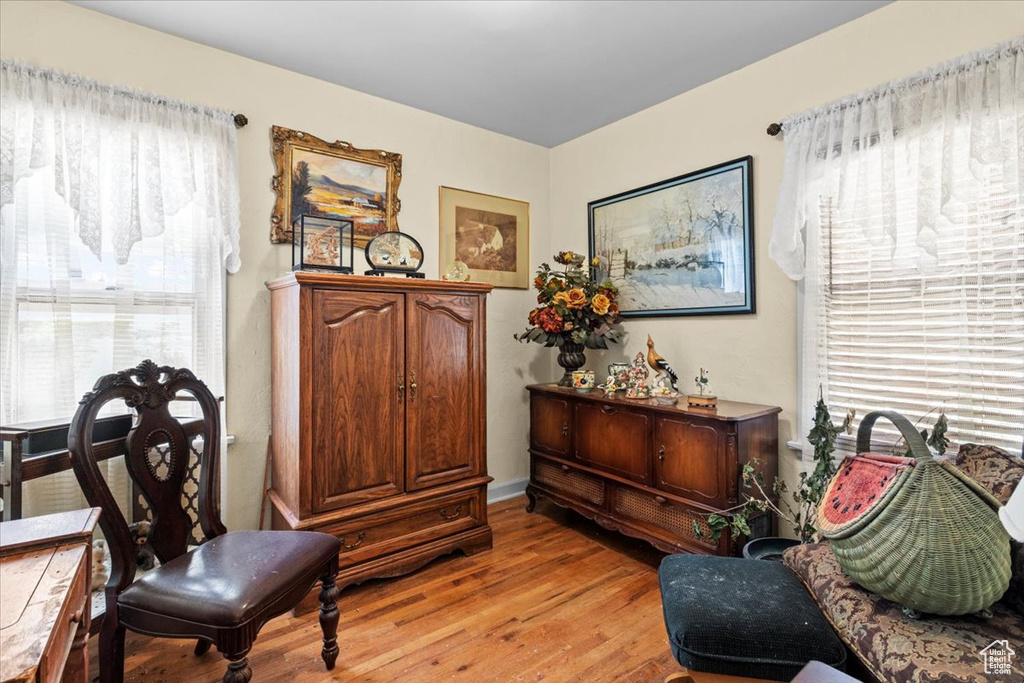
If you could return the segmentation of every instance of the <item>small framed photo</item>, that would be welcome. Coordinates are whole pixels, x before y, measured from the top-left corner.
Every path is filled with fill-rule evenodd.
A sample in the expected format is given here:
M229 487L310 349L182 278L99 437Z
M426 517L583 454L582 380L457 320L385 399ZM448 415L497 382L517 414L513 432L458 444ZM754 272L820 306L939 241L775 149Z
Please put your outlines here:
M619 289L620 315L630 317L742 314L755 313L752 158L748 156L588 203L590 258L599 257L599 279L610 279Z
M293 237L292 252L293 270L314 269L331 271L349 274L353 272L353 220L314 216L303 214L294 221L292 233Z
M439 194L440 254L440 272L445 272L451 262L460 261L466 264L471 281L490 283L496 287L506 288L528 289L531 276L529 269L529 203L522 201L442 186Z

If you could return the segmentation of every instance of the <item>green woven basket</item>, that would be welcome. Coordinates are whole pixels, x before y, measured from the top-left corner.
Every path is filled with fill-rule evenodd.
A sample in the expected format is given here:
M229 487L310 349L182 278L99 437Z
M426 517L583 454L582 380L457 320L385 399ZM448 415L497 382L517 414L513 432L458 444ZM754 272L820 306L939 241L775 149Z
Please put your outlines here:
M833 479L818 508L819 526L846 574L863 587L916 612L943 615L958 615L986 610L1006 592L1011 574L1009 537L997 517L998 500L949 462L935 460L919 433L907 419L895 412L875 411L864 417L857 433L857 456L845 460L837 477ZM866 512L844 524L825 522L826 505L838 506L842 495L842 476L857 468L862 472L892 472L885 476L894 478L885 492L865 505ZM873 424L883 416L897 427L909 446L914 462L869 454Z

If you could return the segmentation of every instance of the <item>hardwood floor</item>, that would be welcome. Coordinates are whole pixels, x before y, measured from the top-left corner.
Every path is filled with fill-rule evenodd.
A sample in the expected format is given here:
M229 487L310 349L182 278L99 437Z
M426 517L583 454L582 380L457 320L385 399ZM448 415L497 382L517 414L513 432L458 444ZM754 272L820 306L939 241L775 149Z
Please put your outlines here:
M580 517L541 500L533 514L525 513L525 497L491 505L489 514L494 533L494 549L467 558L459 554L439 559L411 576L370 582L342 591L338 639L341 650L335 670L327 673L320 658L320 633L315 612L299 617L283 616L265 625L250 655L254 682L347 681L383 682L482 681L662 681L666 675L681 670L670 654L662 618L656 570L663 554L645 544L607 531ZM129 633L126 648L126 680L151 683L182 681L220 681L226 662L215 650L199 658L192 655L193 642L152 638Z

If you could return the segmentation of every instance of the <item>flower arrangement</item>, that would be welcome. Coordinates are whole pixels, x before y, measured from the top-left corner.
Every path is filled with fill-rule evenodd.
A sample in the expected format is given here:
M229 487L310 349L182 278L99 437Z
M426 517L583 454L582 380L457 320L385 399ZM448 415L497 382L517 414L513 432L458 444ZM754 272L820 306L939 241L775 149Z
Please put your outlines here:
M619 318L616 300L618 289L609 281L598 284L592 277L591 269L598 268L599 260L595 257L588 268L583 268L586 260L582 254L563 250L554 256L554 262L565 267L562 271L554 270L546 263L541 264L532 284L539 293L537 299L538 306L528 313L529 326L524 332L513 336L520 342L535 342L550 347L577 344L590 348L608 348L608 342L618 342L623 332L617 325Z

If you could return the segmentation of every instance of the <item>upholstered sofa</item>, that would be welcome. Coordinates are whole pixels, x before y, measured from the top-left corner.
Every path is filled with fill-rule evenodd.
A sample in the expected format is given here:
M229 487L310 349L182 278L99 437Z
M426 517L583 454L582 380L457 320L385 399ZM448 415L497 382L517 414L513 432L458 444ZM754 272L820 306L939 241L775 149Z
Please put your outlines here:
M1019 544L1012 544L1014 573L1009 590L992 609L993 617L931 617L915 620L906 617L898 606L857 586L842 571L828 545L823 543L798 546L785 551L784 562L800 579L811 593L823 614L846 645L877 680L896 683L990 683L994 681L1024 681L1024 548ZM964 445L954 461L963 471L988 489L1004 504L1024 474L1024 459L991 447ZM1007 641L1017 654L1011 658L1011 674L986 674L985 649L997 641Z

